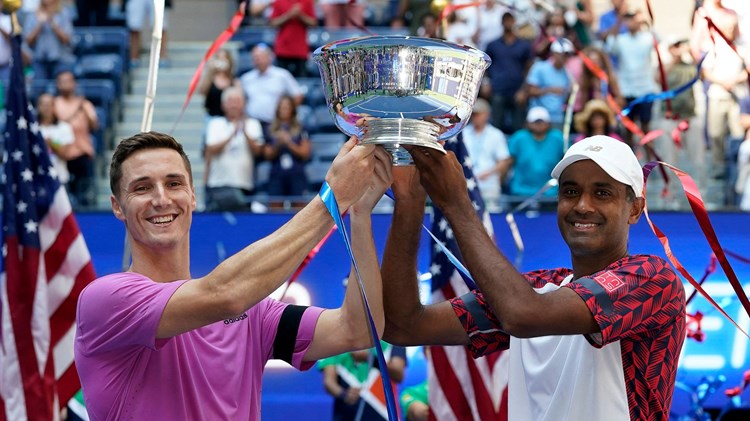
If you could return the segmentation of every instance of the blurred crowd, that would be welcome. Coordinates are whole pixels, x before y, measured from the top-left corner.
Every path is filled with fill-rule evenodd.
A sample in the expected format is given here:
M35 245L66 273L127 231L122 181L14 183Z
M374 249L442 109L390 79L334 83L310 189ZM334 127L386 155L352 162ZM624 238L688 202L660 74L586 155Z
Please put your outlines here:
M711 208L750 208L750 141L745 140L750 121L746 56L750 29L750 6L739 0L704 0L684 5L694 10L689 34L657 33L642 0L610 0L607 11L593 10L592 0L498 0L439 2L423 0L254 0L248 4L248 16L235 38L243 45L237 50L221 49L208 63L198 89L205 102L206 122L202 151L205 164L206 210L249 210L252 198L264 193L269 208L295 207L318 187L327 162L343 139L329 116L312 51L327 41L356 34L407 34L439 38L480 48L492 58L468 127L462 133L481 192L492 209L501 211L535 194L542 205L555 202L556 188L537 193L549 182L551 170L569 145L587 136L609 135L629 144L643 162L658 159L683 168L693 176ZM76 78L81 76L81 57L73 40L74 26L113 25L104 2L24 1L24 51L30 78L56 81L49 95L35 95L50 147L67 170L69 184L80 205L91 203L90 193L99 126L95 105L76 89ZM122 4L122 25L127 29L128 52L121 62L122 78L140 63L140 31L151 16L148 0L128 0ZM7 83L8 17L0 17L0 83ZM663 199L678 209L679 188L674 188ZM161 66L170 66L165 29ZM687 85L678 95L665 99L658 94Z

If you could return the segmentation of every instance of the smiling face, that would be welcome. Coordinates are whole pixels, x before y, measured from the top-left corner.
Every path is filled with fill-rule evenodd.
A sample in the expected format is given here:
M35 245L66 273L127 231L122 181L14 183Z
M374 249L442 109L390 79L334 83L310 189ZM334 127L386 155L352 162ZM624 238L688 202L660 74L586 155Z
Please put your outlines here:
M643 209L644 200L640 198L628 197L628 186L615 180L592 160L581 160L569 165L560 175L559 184L558 208L557 212L559 229L570 250L575 264L576 258L592 258L599 260L605 266L626 255L629 229L630 225L637 222Z
M154 252L160 252L180 249L189 250L189 233L193 212L196 206L196 200L188 169L179 153L174 150L165 148L151 148L137 151L128 157L122 164L122 175L117 193L110 198L115 216L124 222L133 246L134 252L138 249Z

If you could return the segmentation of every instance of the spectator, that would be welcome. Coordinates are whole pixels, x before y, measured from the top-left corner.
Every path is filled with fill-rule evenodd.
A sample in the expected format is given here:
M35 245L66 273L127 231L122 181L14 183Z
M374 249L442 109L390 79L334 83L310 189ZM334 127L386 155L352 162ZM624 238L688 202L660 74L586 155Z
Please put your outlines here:
M205 96L204 107L209 117L223 116L221 99L222 93L225 89L231 86L242 87L239 79L235 77L235 69L234 60L230 52L225 49L220 49L215 54L208 62L208 71L204 74L199 87L199 92Z
M750 211L750 139L746 137L739 147L738 156L738 178L735 187L736 192L739 196L739 208L744 211Z
M490 104L485 100L480 98L475 102L470 124L462 132L464 142L471 160L473 171L478 181L478 186L484 200L493 203L498 203L500 198L502 181L501 174L507 173L505 166L509 157L508 146L503 132L488 123L491 113Z
M54 100L54 112L58 120L66 122L71 126L74 135L73 150L70 154L70 159L67 164L70 175L69 190L74 207L86 208L95 205L95 189L94 162L95 154L94 143L92 133L98 129L99 123L94 105L87 99L76 93L77 84L73 73L69 71L62 71L56 78L57 95Z
M459 44L476 47L473 40L476 33L475 27L471 25L463 14L457 13L458 11L449 14L446 18L447 24L447 28L444 35L445 40Z
M550 61L538 61L532 65L526 80L531 107L543 107L549 112L551 124L556 128L561 128L563 124L565 103L571 86L571 81L565 66L568 59L574 52L572 43L568 39L558 38L551 44L550 49L552 56Z
M141 41L140 36L146 22L147 17L152 23L154 18L154 2L151 0L127 0L126 7L126 23L130 33L130 66L134 68L140 65ZM165 6L163 20L163 25L160 54L160 66L166 67L170 65L168 54L168 31L170 13L172 6L171 0L165 0Z
M298 201L292 204L295 208L304 205L299 199L307 189L307 179L304 168L311 155L311 143L307 134L297 117L297 108L293 98L284 95L279 102L276 112L276 117L269 127L269 138L264 149L265 159L271 161L271 166L268 193L272 197L285 196L297 196ZM279 207L280 203L271 202L271 207Z
M575 116L574 121L575 130L578 134L574 140L574 143L591 136L598 135L605 135L616 139L622 141L622 139L615 131L616 121L614 113L610 108L606 102L600 99L592 99L586 103L582 111Z
M37 103L38 122L41 134L52 153L50 155L58 179L62 184L67 185L70 177L67 167L67 162L72 158L75 152L73 131L71 127L67 122L59 121L55 115L54 108L54 97L46 93L39 96Z
M317 26L317 21L312 0L276 0L273 5L269 24L279 29L274 46L274 50L276 57L276 62L278 66L289 71L294 77L305 77L307 73L306 68L306 63L309 53L309 48L307 38L307 28Z
M610 31L618 22L618 16L625 14L628 9L628 0L611 0L612 9L602 14L599 18L597 37L600 39L604 40L607 33L612 32ZM617 33L622 34L627 33L627 26L620 24Z
M416 35L421 37L432 38L438 38L438 24L437 19L435 15L431 13L428 13L422 16L421 25L418 27Z
M427 421L429 416L428 395L428 381L426 380L421 383L407 388L402 392L400 401L402 410L406 421Z
M408 23L411 35L428 36L419 34L418 30L424 23L425 16L432 15L437 23L437 19L431 11L431 0L400 0L395 14L395 18L392 23L392 27L402 27Z
M490 42L487 47L487 52L492 62L487 72L491 83L492 95L493 125L507 134L511 134L522 128L525 114L525 91L522 87L533 58L530 42L517 36L515 29L515 16L507 11L502 17L503 36Z
M208 122L205 155L207 180L206 181L206 209L210 211L223 210L246 210L246 196L250 194L254 187L254 167L255 157L261 154L264 141L262 129L257 120L247 117L244 112L245 100L241 88L229 87L222 94L222 104L224 116L214 118Z
M326 392L334 397L333 416L333 421L352 421L356 420L369 421L382 420L386 419L369 404L367 400L361 397L361 393L374 382L380 382L380 376L371 376L371 371L378 370L373 350L361 350L326 358L319 361L318 366L323 372L324 377L323 382ZM406 348L389 345L381 340L381 346L385 355L388 372L392 382L392 388L396 396L396 386L403 380L406 363Z
M247 98L246 110L248 116L260 121L265 134L270 123L274 118L279 100L284 95L292 96L298 106L302 101L303 97L301 88L289 71L272 65L273 61L273 55L269 47L263 43L254 47L251 53L254 65L254 69L242 75L240 79Z
M477 19L477 30L474 41L480 50L487 51L488 44L502 36L505 30L504 26L498 26L497 23L502 21L504 14L509 12L507 7L498 4L497 0L488 0L476 7Z
M690 49L694 60L697 62L703 54L711 50L713 43L712 39L718 40L722 38L714 29L709 29L707 21L704 17L709 17L712 21L728 39L732 44L740 37L740 31L738 17L735 11L724 7L721 0L705 0L701 7L697 8L693 17L693 25L690 38Z
M520 130L511 136L508 142L510 155L505 167L513 170L510 180L510 194L520 196L532 196L546 183L550 180L551 171L563 155L563 140L561 131L550 127L550 114L544 107L532 107L527 114L528 129ZM557 195L557 187L546 190L545 196L552 197Z
M618 80L627 104L637 98L657 91L652 63L653 35L649 32L643 30L644 21L641 13L627 13L622 15L616 24L606 36L606 47L609 53L617 58L618 66ZM647 133L650 129L650 122L652 118L652 102L644 102L634 106L628 116L635 122L639 123L641 129ZM617 33L622 22L628 27L628 32L621 34ZM629 131L626 135L626 141L633 147L632 135Z
M563 16L567 24L575 34L575 39L578 41L577 48L584 48L590 45L592 41L591 30L591 25L593 22L594 16L592 8L591 0L568 0L566 9Z
M748 95L746 84L748 77L742 58L738 57L732 47L719 38L704 60L702 68L702 76L708 87L706 94L708 98L707 109L707 130L711 145L711 177L717 179L726 179L726 144L730 135L732 139L739 139L743 134L740 122L739 98Z
M573 50L573 45L581 47L573 28L569 25L565 19L565 7L557 5L554 9L546 18L544 24L544 31L540 31L539 35L534 44L534 50L537 56L545 60L549 58L551 54L552 40L565 39L572 42L571 47L571 53Z
M5 93L8 89L10 74L11 44L10 40L12 29L11 16L0 13L0 86L2 86L2 93L0 93L0 102L4 102Z
M30 50L26 52L31 58L35 79L53 79L60 71L72 69L75 62L71 40L72 40L73 28L72 19L67 10L63 8L59 0L42 0L36 12L27 15L24 22L24 40Z
M624 97L622 95L614 68L608 55L603 51L597 48L591 47L587 47L584 51L585 56L595 65L604 71L607 76L608 83L606 83L593 73L588 67L584 65L581 72L581 78L579 83L580 89L576 99L575 110L580 111L586 103L593 99L597 99L606 100L609 93L622 108L626 105Z
M659 155L668 162L676 162L677 146L686 151L692 168L686 168L701 185L706 171L706 163L704 162L705 146L703 139L702 121L696 117L694 93L692 87L671 100L671 109L667 109L664 102L661 107L664 111L664 118L659 120L659 128L669 135L676 129L681 128L682 133L679 145L671 141L657 144L657 147L662 146ZM675 89L694 80L697 71L689 53L687 39L671 37L666 43L668 48L669 60L665 65L665 70L668 89Z
M745 133L745 137L738 150L737 165L737 179L735 182L735 191L738 196L739 202L739 208L744 211L750 211L750 97L746 97L741 101L740 114L740 120Z
M319 4L323 10L325 29L355 28L362 28L364 25L364 14L365 2L361 0L320 0Z

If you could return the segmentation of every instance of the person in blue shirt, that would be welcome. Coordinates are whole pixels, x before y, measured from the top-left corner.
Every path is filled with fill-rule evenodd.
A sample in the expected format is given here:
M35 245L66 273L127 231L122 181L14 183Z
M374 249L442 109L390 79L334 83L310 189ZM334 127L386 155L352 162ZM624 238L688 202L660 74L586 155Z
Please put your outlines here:
M550 60L538 61L532 65L526 80L530 99L529 106L534 107L539 106L544 108L548 111L553 127L561 128L564 120L564 108L570 89L571 81L565 66L568 59L574 52L573 44L565 38L558 38L552 42L550 49L552 55Z
M510 194L518 196L532 196L550 180L550 174L555 165L563 156L563 137L561 131L550 127L550 117L548 111L542 107L532 107L529 111L527 117L528 128L520 130L510 137L508 144L510 155L506 168L512 168L513 172L510 181ZM557 196L557 188L551 188L545 192L545 196L552 197Z

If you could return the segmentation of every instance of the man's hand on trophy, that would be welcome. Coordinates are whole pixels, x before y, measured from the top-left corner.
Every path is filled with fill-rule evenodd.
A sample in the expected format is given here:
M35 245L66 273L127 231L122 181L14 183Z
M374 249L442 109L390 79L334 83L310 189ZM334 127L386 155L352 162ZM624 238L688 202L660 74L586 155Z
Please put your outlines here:
M326 180L333 191L336 198L339 209L342 213L348 210L350 206L360 198L371 181L375 167L375 154L377 149L375 145L361 145L357 137L352 136L342 147L332 164L326 176Z
M351 210L352 214L357 213L371 213L373 209L393 182L394 176L393 177L391 158L389 154L381 147L377 147L373 155L375 158L375 165L370 184L366 187L364 193L360 199L352 205Z
M419 172L415 166L399 166L393 168L393 182L392 189L396 202L407 201L414 201L419 202L423 207L426 197L426 193L420 182Z
M468 202L467 187L462 166L457 160L454 153L450 152L445 153L431 148L411 145L402 145L411 155L416 167L419 171L419 176L421 184L424 188L434 204L441 208L445 213L447 206L462 205L461 200L466 199Z

